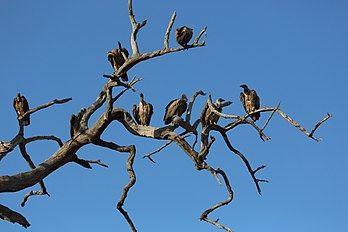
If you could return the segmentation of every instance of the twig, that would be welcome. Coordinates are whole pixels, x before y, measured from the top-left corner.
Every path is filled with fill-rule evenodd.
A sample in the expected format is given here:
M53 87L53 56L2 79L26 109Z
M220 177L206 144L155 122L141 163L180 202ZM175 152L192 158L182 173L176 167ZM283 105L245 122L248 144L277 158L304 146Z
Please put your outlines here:
M195 39L193 43L193 45L197 45L202 35L204 34L205 36L203 40L200 44L204 45L206 40L206 36L207 38L206 33L207 27L204 27L197 37Z
M176 11L174 11L172 15L166 31L164 39L164 48L167 49L169 48L169 36L173 25L176 17Z
M153 163L157 163L151 158L152 155L157 153L159 152L169 145L174 141L170 140L168 141L163 145L157 149L143 156L142 158L149 158L151 162L152 161Z
M55 104L62 104L67 102L73 99L71 98L67 98L65 99L61 99L63 100L56 99L49 102L40 106L33 108L29 110L25 113L18 117L18 119L19 121L23 119L26 116L30 114L36 113L35 112L48 107Z
M312 139L316 141L317 142L321 140L320 138L315 138L314 139L313 134L320 125L331 117L330 113L316 124L311 132L312 133L309 133L299 124L283 112L279 109L277 109L277 112L285 119L291 124L295 127L297 128L307 136Z
M106 168L110 167L102 162L100 161L102 160L85 160L89 163L97 164Z
M25 195L23 200L21 204L21 207L24 207L29 197L36 195L46 195L50 196L47 192L41 191L31 191Z
M265 123L261 130L262 132L264 130L270 121L274 114L279 108L280 107L280 103L278 103L277 107L273 110L271 114Z
M313 135L317 128L323 123L327 120L332 117L332 115L328 113L327 112L327 116L321 120L314 126L312 130L308 136L311 138L313 138ZM317 140L319 141L319 139L314 139Z
M27 200L30 196L37 195L48 195L49 197L49 193L48 193L44 183L43 180L41 180L38 182L41 188L41 191L32 191L29 193L25 195L24 199L21 204L22 207L24 207ZM23 157L27 162L29 166L31 169L35 169L36 168L35 164L34 164L26 150L25 146L22 142L19 146L21 153Z

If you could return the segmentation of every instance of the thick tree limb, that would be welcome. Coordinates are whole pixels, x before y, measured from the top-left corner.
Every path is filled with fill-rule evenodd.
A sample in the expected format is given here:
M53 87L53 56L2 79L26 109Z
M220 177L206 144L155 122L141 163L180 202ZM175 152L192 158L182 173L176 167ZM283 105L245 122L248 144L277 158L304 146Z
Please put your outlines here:
M18 213L12 210L5 206L0 204L0 218L7 221L14 223L17 223L21 225L25 228L29 227L30 225L30 224L26 219L25 217Z

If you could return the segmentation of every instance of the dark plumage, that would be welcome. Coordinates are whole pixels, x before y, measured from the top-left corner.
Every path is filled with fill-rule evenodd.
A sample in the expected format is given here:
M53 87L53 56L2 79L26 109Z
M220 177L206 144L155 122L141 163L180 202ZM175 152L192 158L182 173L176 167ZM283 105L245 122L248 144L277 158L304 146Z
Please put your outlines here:
M114 70L115 71L116 71L125 63L127 58L128 58L129 54L128 50L125 47L124 49L119 41L118 43L119 47L118 49L114 49L108 52L107 57L112 66ZM128 81L128 77L127 73L122 76L121 77L123 81Z
M240 99L247 114L248 113L249 113L259 109L260 107L260 100L255 90L250 90L247 85L241 85L240 88L241 86L244 90L244 91L240 93ZM258 113L251 114L250 116L254 122L260 118L260 112L256 112Z
M13 106L16 112L18 117L21 116L29 110L29 105L27 100L25 97L20 95L20 93L19 92L15 98L14 98L13 102ZM30 125L30 116L28 113L22 120L23 125L26 126Z
M70 118L70 135L72 139L80 130L81 128L81 120L83 115L86 110L85 108L81 108L81 111L77 114L76 115L72 114Z
M184 26L177 29L176 30L176 40L181 46L186 47L188 43L191 39L193 35L193 31L192 29L185 26Z
M217 124L218 121L220 116L211 111L209 107L208 103L206 103L201 113L200 119L202 124L202 126L207 126ZM225 100L219 97L213 105L214 109L218 111L218 112L222 112L222 102L226 101Z
M138 106L135 105L134 104L132 109L133 115L137 123L144 126L148 126L150 123L153 112L153 106L145 101L144 98L143 94L141 92L140 97L140 101Z
M171 123L172 122L172 118L175 114L176 115L180 117L186 111L187 107L187 98L185 94L183 94L182 97L171 101L166 107L164 118L165 119L163 119L166 125Z

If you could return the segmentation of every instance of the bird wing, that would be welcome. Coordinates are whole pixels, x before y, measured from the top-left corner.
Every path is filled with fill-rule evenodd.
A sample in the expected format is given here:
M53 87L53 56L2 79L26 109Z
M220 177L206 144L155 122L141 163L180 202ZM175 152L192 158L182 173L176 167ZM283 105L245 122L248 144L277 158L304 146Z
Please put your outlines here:
M13 101L13 106L17 114L18 117L20 115L20 111L19 104L20 104L18 100L19 100L18 97L15 97Z
M73 138L75 134L75 129L76 117L73 113L70 118L70 134L71 138Z
M23 96L21 96L21 101L23 105L23 109L24 113L28 111L29 109L29 105L27 99Z
M135 103L132 108L132 112L135 119L138 125L139 123L140 125L139 116L139 109L137 105L136 107Z
M201 113L200 119L201 121L202 126L205 126L207 123L207 119L206 121L207 116L207 112L208 108L209 107L207 103L206 103Z
M254 110L256 110L260 108L260 100L255 90L252 90L250 94L251 96L251 98L253 102L253 106Z
M145 108L146 113L145 124L148 126L150 123L153 112L153 108L152 104L148 103L144 106Z
M240 95L240 100L246 112L247 112L247 108L245 102L245 96L243 92L241 92Z
M165 114L163 119L165 122L165 124L169 124L171 121L172 116L176 114L175 113L178 107L179 101L182 99L176 99L172 100L166 107L165 110Z

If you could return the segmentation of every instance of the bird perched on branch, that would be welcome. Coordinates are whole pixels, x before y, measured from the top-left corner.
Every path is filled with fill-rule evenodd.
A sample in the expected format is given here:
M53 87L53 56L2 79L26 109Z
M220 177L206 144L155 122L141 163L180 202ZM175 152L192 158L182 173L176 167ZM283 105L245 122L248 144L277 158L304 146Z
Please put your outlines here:
M166 125L170 124L172 122L173 118L174 115L181 117L184 112L186 111L187 107L187 98L185 94L183 94L181 98L175 99L170 102L166 107L164 118L165 119L163 119Z
M13 106L16 112L18 117L21 116L26 113L29 109L29 105L27 99L19 93L16 94L18 95L14 98L13 102ZM22 120L24 126L26 126L30 125L30 116L28 113Z
M107 57L113 68L115 72L125 63L128 58L129 54L128 50L125 47L124 49L119 41L118 44L119 48L118 49L114 49L108 52ZM122 80L124 81L128 81L128 76L126 72L125 74L121 76Z
M260 107L260 100L255 90L250 90L247 85L244 84L239 87L241 87L245 90L244 91L240 93L240 99L247 114L248 113L249 113L259 109ZM254 122L260 118L260 112L256 112L258 113L251 114L250 116Z
M176 29L176 39L177 43L184 47L186 47L188 43L191 39L193 35L193 31L192 29L185 26Z
M78 132L80 132L81 128L81 120L83 116L83 115L86 111L86 109L85 108L81 108L80 112L75 115L73 113L70 118L70 135L72 139Z
M153 113L153 108L152 104L148 103L144 100L144 96L141 92L140 97L140 101L137 107L135 104L134 104L132 108L132 112L135 119L137 123L144 126L148 126L150 123L151 118Z
M208 104L209 103L206 103L201 113L200 119L201 121L202 126L207 126L217 124L218 120L219 120L220 116L216 114L212 111L211 110ZM214 104L212 104L213 108L219 112L222 112L222 104L225 100L221 98L218 98Z

